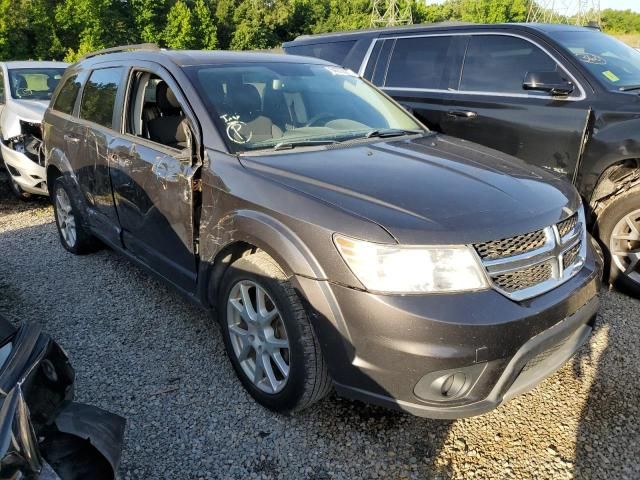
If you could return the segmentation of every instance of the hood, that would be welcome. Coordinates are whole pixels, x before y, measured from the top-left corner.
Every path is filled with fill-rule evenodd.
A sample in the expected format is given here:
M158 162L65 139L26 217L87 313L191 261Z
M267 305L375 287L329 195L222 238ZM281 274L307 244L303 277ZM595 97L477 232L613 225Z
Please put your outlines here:
M243 165L273 180L376 223L386 229L400 244L449 244L472 243L508 237L542 228L564 219L577 209L580 203L579 195L570 184L546 172L507 155L465 141L438 135L428 135L419 138L359 144L343 148L328 148L309 150L293 150L287 153L257 156L249 155L240 158Z
M33 123L41 123L45 112L49 104L48 100L39 101L37 100L20 100L12 99L9 107L14 115L25 121Z

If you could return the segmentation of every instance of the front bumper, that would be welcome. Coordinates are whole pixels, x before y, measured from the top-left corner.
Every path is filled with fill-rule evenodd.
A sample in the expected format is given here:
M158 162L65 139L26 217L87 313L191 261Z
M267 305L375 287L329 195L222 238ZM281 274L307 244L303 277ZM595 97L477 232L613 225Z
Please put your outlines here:
M0 150L5 164L13 180L26 192L41 195L48 195L47 189L45 168L29 159L26 155L10 148L0 141Z
M376 295L333 284L298 277L297 281L309 304L313 322L337 390L342 395L432 418L458 418L485 413L514 396L528 390L562 366L589 337L599 305L598 293L602 266L590 248L585 265L575 277L544 295L522 302L515 302L492 290L464 294L400 296Z

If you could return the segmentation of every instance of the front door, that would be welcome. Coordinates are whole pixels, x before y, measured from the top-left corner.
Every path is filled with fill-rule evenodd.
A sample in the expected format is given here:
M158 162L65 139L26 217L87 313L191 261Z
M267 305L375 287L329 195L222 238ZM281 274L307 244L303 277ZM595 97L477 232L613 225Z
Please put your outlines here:
M442 130L446 133L488 146L520 158L528 162L573 179L590 111L585 92L581 85L542 48L523 38L500 35L474 35L469 38L458 92L451 96L450 111L442 125ZM523 82L527 72L557 71L574 83L575 91L566 97L554 97L544 92L529 92L523 89Z
M130 73L122 133L110 147L111 180L125 248L147 265L184 290L193 291L196 285L197 257L195 238L194 195L194 176L199 167L192 116L178 87L168 74L153 68L136 70Z

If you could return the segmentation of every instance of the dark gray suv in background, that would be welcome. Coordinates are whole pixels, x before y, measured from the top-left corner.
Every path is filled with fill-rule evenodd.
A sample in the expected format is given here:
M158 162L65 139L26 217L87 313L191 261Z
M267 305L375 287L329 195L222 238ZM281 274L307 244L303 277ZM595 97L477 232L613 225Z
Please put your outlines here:
M299 411L325 396L334 385L340 394L426 416L448 418L479 414L528 389L561 366L589 336L598 307L600 265L586 231L584 210L575 188L545 172L490 149L432 133L388 97L347 70L324 61L298 57L245 53L162 51L148 47L123 47L121 52L98 52L69 67L44 118L47 175L62 245L72 253L87 253L105 243L176 287L190 299L217 313L230 359L245 388L263 405L281 412Z

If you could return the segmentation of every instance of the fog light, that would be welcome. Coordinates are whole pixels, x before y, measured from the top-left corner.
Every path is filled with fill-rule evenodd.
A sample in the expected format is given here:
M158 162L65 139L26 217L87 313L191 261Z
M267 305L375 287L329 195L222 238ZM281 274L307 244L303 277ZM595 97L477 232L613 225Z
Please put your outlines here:
M434 372L428 374L421 378L414 388L414 394L421 399L428 401L444 402L449 401L463 397L470 391L482 374L487 365L485 362L456 369Z
M465 374L461 372L457 372L457 373L450 375L444 379L440 389L443 396L454 398L458 396L463 389L466 383L467 379Z

